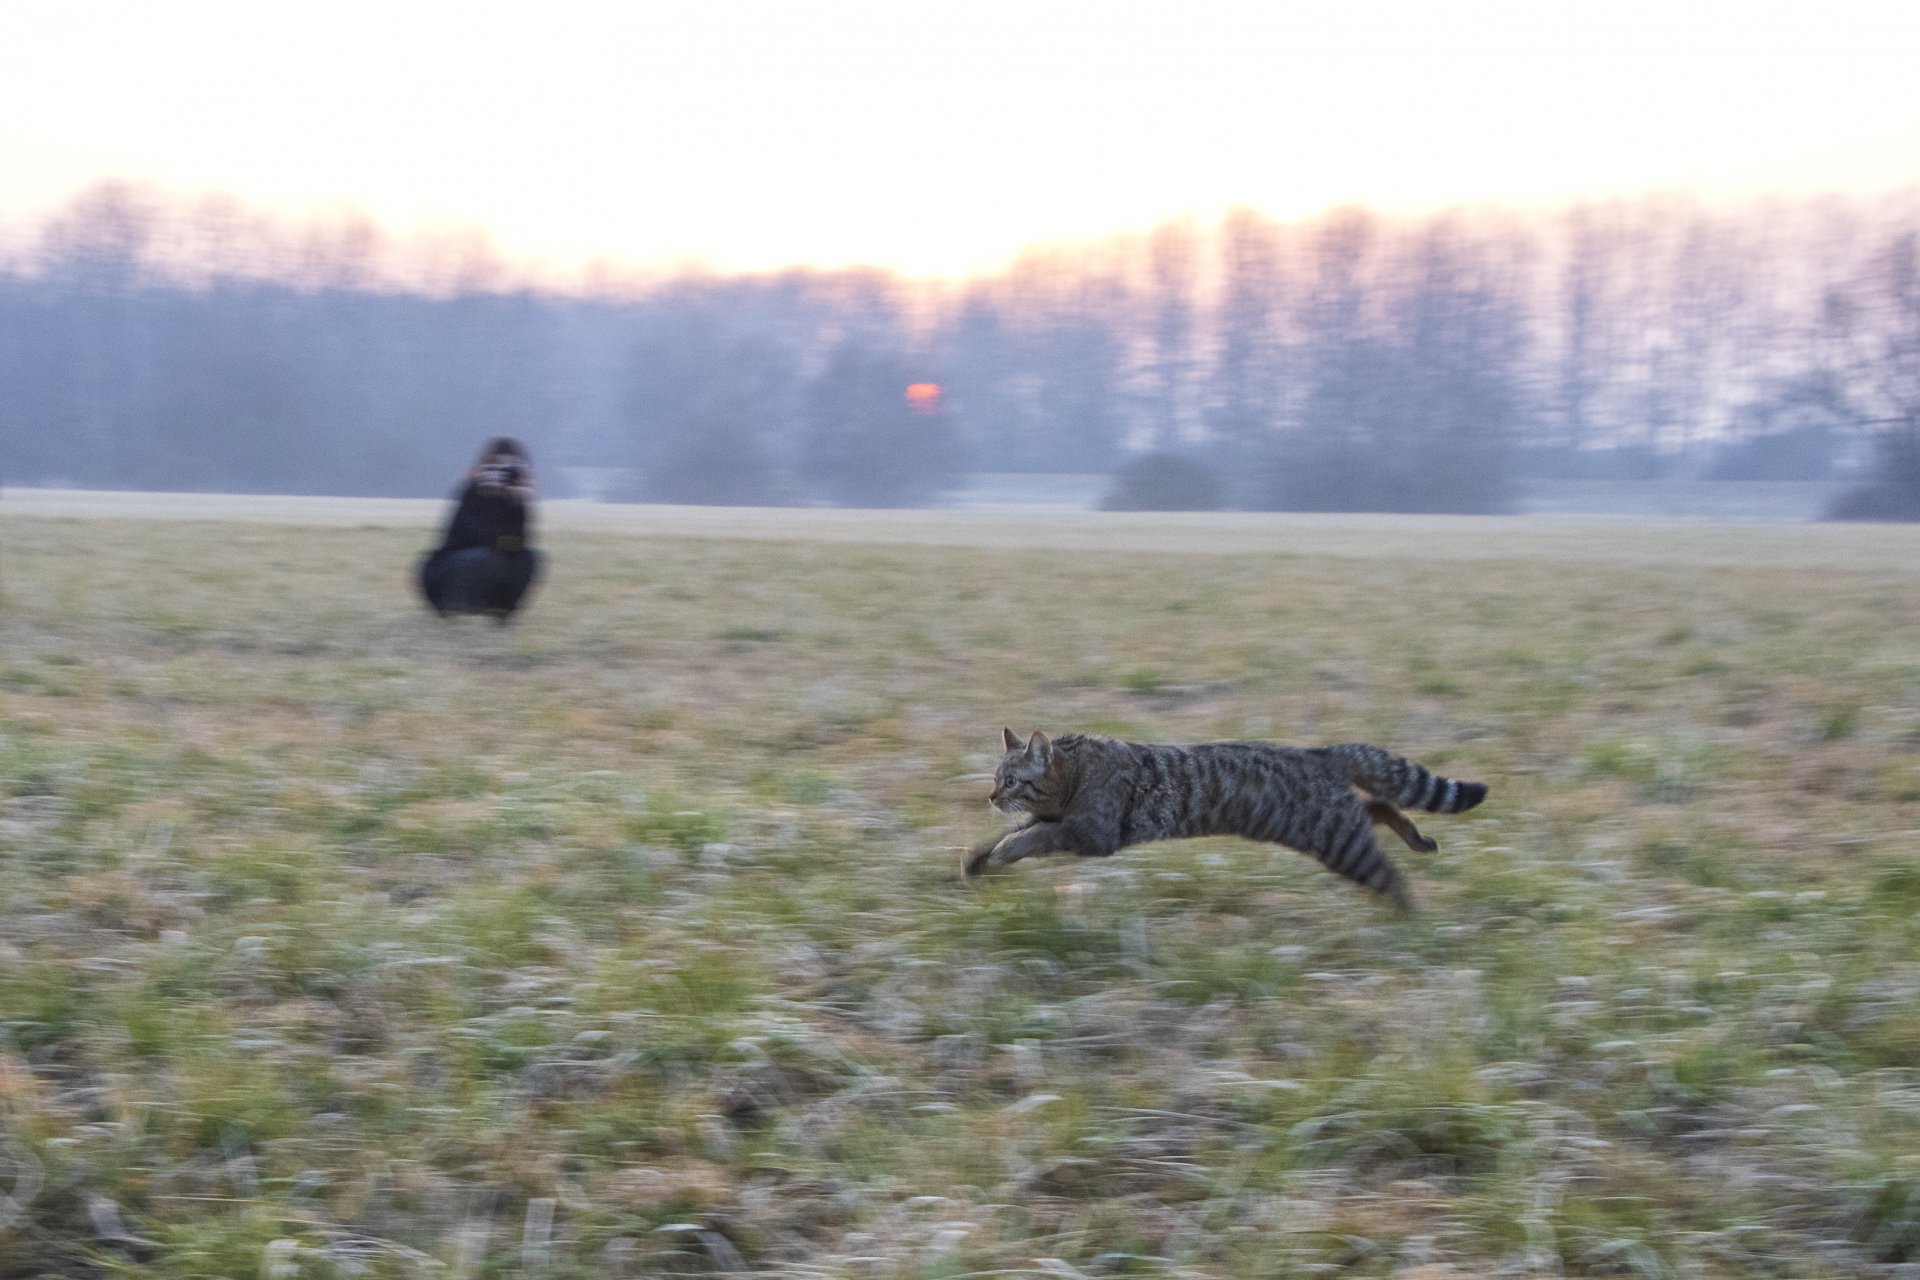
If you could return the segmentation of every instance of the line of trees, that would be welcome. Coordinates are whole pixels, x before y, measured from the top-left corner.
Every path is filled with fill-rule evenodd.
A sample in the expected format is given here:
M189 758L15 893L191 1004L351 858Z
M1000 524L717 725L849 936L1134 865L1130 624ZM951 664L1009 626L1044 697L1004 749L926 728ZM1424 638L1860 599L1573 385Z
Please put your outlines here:
M1162 457L1190 491L1248 508L1500 511L1527 475L1821 477L1845 450L1870 451L1876 469L1853 514L1920 516L1920 207L1912 197L1757 204L1729 210L1655 197L1524 215L1499 210L1391 220L1356 208L1288 224L1237 211L1210 227L1173 222L1147 235L1025 255L1000 274L959 283L906 282L875 271L595 279L571 289L526 283L476 241L395 242L362 220L291 228L224 200L176 202L136 188L106 184L0 246L0 480L107 487L376 494L435 494L483 435L516 434L532 442L553 490L558 467L612 468L619 497L688 502L902 505L935 501L971 470L1107 472L1131 463L1137 491ZM943 385L938 412L912 412L904 388L922 380Z

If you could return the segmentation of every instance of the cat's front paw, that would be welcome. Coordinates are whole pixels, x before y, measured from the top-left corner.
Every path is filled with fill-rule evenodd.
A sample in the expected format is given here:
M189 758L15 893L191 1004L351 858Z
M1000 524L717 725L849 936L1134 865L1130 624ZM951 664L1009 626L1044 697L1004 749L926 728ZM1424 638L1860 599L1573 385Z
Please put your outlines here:
M965 874L969 877L977 876L990 869L995 865L991 859L1001 843L1001 839L997 838L977 846L972 851L965 866Z

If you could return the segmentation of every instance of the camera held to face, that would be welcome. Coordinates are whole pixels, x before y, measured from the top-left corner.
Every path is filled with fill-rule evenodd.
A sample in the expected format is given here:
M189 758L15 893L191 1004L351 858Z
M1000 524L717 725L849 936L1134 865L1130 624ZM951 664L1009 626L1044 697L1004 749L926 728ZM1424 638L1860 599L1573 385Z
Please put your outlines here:
M505 488L517 486L522 483L524 475L523 468L517 463L509 461L493 462L482 469L478 479L482 486L492 488Z

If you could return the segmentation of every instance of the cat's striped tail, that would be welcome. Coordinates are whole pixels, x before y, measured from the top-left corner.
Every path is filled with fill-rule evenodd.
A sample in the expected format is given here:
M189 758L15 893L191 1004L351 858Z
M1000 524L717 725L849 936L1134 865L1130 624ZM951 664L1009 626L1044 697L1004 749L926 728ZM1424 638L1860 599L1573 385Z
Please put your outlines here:
M1366 743L1351 743L1324 748L1325 752L1347 770L1352 781L1382 800L1401 807L1439 813L1459 813L1473 808L1484 800L1489 790L1486 784L1447 778L1432 772L1417 763Z

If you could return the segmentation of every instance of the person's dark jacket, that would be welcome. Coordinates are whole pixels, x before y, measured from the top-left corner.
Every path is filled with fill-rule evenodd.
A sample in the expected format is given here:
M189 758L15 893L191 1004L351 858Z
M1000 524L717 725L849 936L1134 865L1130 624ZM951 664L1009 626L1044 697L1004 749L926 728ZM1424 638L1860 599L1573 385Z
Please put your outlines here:
M527 505L497 488L484 487L476 481L469 481L463 488L441 544L431 554L430 559L438 559L454 552L473 547L482 547L506 553L517 552L525 546L528 517Z

